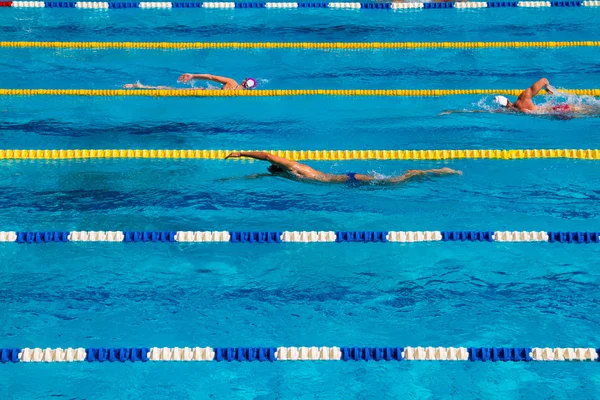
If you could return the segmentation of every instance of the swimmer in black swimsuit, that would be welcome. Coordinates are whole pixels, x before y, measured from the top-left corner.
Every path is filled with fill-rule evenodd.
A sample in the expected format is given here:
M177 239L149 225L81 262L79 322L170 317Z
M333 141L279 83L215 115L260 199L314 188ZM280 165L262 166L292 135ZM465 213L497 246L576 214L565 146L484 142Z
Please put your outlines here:
M463 172L447 168L424 170L409 170L402 175L386 178L378 178L374 176L355 173L339 174L327 174L295 161L291 160L264 152L233 152L226 157L226 159L233 158L246 157L270 162L272 164L267 168L270 174L294 180L303 180L332 183L347 183L351 184L364 183L395 184L409 181L419 177L431 175L435 176L452 175L461 175Z

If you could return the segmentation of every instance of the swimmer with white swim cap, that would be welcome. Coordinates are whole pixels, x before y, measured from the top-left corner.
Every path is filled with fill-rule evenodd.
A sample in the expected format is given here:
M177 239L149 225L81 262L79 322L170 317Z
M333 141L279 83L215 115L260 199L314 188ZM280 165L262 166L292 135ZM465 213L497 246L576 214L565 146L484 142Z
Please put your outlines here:
M495 112L505 111L557 115L566 118L571 118L568 114L576 113L580 113L584 111L581 107L576 105L567 103L555 104L544 104L540 106L533 105L532 98L545 88L547 94L553 94L556 90L549 82L546 78L542 78L520 94L514 104L506 96L495 96L494 102L502 108ZM473 110L469 111L459 110L448 110L441 113L441 115L456 113L485 113L485 110Z
M513 104L506 96L495 96L494 102L504 108L510 110L524 112L533 112L546 111L555 113L560 112L567 113L571 111L571 108L569 104L561 104L548 107L543 105L539 107L533 104L532 99L535 96L544 88L548 94L553 94L555 90L546 78L542 78L536 82L529 88L524 91L518 96L517 100Z
M253 78L246 78L239 84L233 79L225 77L208 74L197 74L185 73L178 78L178 82L187 83L193 80L206 80L218 83L223 85L221 89L224 90L249 90L257 88L257 81ZM125 89L147 89L170 90L191 90L187 88L178 88L163 86L151 86L143 85L139 82L136 83L123 85ZM191 88L197 90L203 90L203 88Z

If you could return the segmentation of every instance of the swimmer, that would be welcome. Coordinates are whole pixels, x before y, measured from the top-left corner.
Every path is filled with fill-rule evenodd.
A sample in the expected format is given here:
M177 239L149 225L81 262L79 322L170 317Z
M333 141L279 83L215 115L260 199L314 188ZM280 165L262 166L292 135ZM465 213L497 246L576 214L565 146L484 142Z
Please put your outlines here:
M204 74L195 74L185 73L178 78L178 82L187 83L193 80L206 80L218 83L222 85L222 90L248 90L256 88L257 84L256 80L252 78L246 78L239 84L233 79L216 75ZM139 82L132 84L127 84L123 86L126 89L147 89L170 90L203 90L203 88L177 88L165 86L150 86L144 85Z
M396 184L406 182L427 176L462 175L463 172L447 168L424 170L408 170L403 175L386 178L378 178L374 176L356 173L336 174L327 174L295 161L264 152L232 152L224 159L246 157L269 162L272 164L266 169L271 175L283 177L289 179L296 180L331 183L350 183L361 184L365 183L388 184Z
M533 104L532 99L535 96L544 88L548 94L552 95L555 90L546 78L542 78L536 82L529 88L524 91L518 96L517 100L513 104L506 96L496 96L494 102L507 110L529 113L552 113L561 112L563 113L572 112L570 104L548 105L537 106Z
M494 102L502 107L494 112L516 112L534 114L538 114L561 115L584 111L582 107L572 104L567 103L555 104L544 104L540 106L533 105L532 98L535 96L544 88L548 94L552 95L556 90L549 82L546 78L542 78L520 94L514 104L506 96L495 96ZM447 110L439 114L444 115L456 113L485 113L485 110Z

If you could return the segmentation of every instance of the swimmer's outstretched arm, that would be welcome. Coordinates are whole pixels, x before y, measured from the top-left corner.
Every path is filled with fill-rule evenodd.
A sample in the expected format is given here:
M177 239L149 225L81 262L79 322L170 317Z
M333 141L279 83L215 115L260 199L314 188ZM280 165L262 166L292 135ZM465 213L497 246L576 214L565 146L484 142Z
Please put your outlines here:
M250 152L242 151L240 152L233 152L226 156L225 159L234 158L246 157L270 162L270 163L280 167L288 170L298 164L296 161L287 159L283 157L278 156L265 152Z
M179 82L186 83L193 79L202 80L207 80L219 83L225 85L230 84L237 85L236 81L230 78L215 75L207 74L196 74L186 73L181 75L178 79Z

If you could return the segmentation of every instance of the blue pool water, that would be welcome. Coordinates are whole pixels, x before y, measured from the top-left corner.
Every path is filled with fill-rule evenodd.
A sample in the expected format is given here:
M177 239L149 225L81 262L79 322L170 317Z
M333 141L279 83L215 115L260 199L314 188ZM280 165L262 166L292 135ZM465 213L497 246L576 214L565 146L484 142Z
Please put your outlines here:
M494 243L352 244L283 244L279 245L78 243L37 245L3 244L0 268L0 342L2 347L185 346L484 346L597 347L600 249L595 245ZM266 164L246 161L176 160L98 160L94 161L3 161L0 173L0 230L598 230L600 188L597 161L573 160L342 161L309 163L325 172L371 172L389 176L409 169L448 166L462 170L465 175L393 187L350 187L298 183L277 178L243 179L245 175L264 172ZM0 97L0 148L381 149L600 148L598 117L568 120L487 113L439 115L444 109L490 110L489 96L459 96L439 98L120 98ZM544 75L557 87L596 88L600 56L596 48L563 49L405 50L386 51L214 50L189 51L2 49L0 88L117 88L128 82L174 85L182 72L206 72L241 78L255 75L265 89L444 88L523 88ZM501 395L513 398L596 398L600 383L594 363L330 363L2 364L1 398L226 398L489 398ZM108 10L0 10L2 40L111 41L354 41L599 40L593 27L600 9L433 10L420 12L247 10Z

